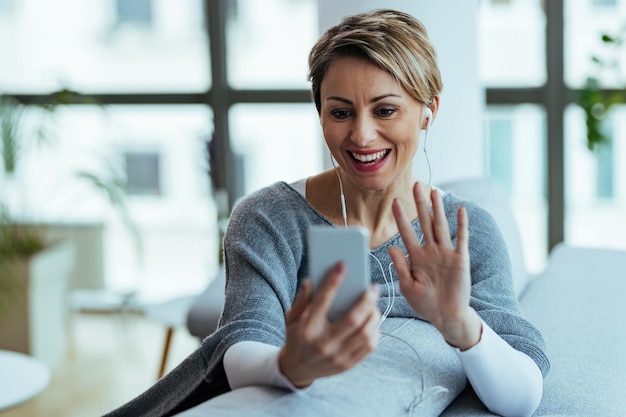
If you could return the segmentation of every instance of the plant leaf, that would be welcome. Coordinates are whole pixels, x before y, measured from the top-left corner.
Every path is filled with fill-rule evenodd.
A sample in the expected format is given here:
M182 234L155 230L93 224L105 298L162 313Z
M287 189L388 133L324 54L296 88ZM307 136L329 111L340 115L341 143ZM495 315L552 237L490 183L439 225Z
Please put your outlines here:
M604 43L612 43L616 42L616 39L610 35L606 34L602 34L601 38Z

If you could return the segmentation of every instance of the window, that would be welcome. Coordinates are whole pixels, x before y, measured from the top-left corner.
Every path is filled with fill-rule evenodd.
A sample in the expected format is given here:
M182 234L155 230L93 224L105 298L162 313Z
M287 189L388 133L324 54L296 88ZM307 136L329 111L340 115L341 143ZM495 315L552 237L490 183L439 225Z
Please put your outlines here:
M518 225L523 246L527 269L531 272L540 272L545 266L547 258L546 219L547 215L546 184L546 166L545 113L540 106L522 103L515 105L491 105L487 107L486 122L486 149L487 173L508 192L516 221Z
M596 77L604 88L617 87L623 86L625 81L623 71L626 61L624 46L616 48L613 44L602 43L602 35L606 34L616 38L626 36L626 2L623 3L623 7L596 10L583 2L570 1L565 1L564 42L564 74L567 85L573 88L580 88L590 76ZM592 59L594 57L600 59L604 65L597 65Z
M564 184L564 239L567 243L588 246L626 248L626 224L623 220L626 207L624 172L622 166L626 165L626 136L625 105L613 106L601 124L601 128L612 139L593 150L589 149L586 142L586 126L583 111L575 103L565 108L564 127ZM595 78L601 88L626 88L626 80L620 71L626 63L624 49L602 41L602 34L618 37L626 35L626 3L614 1L595 1L588 3L568 0L564 2L565 24L564 30L565 50L564 79L571 89L581 88L589 77ZM605 65L595 64L591 57L599 58Z
M547 80L545 54L545 33L546 19L540 0L534 0L510 3L506 8L499 2L486 1L482 0L480 5L479 12L479 61L481 77L486 85L492 87L525 86L540 86Z
M613 7L617 6L617 0L592 0L592 5L595 7Z
M243 185L246 194L279 180L294 181L321 171L323 167L322 140L317 113L313 104L256 104L252 105L240 104L233 107L231 114L232 147L234 152L241 157L245 171Z
M508 117L493 117L488 123L487 141L488 155L488 167L487 172L503 186L509 193L513 188L513 131L512 120Z
M208 43L202 9L202 0L182 0L174 2L155 2L151 12L153 26L148 37L144 30L135 31L133 26L117 26L116 4L120 5L120 11L151 4L143 0L121 0L116 3L111 0L78 4L70 0L47 2L43 0L29 0L23 4L33 3L28 7L16 7L12 18L0 24L0 48L3 57L0 75L0 91L4 91L43 95L65 88L84 93L116 93L135 94L139 93L204 92L209 89L211 76ZM139 16L128 11L124 17Z
M46 99L49 93L65 88L84 94L83 104L97 102L101 106L84 104L63 108L54 124L57 142L52 155L40 158L25 168L25 185L30 199L37 203L37 220L48 222L104 223L103 272L105 289L126 294L136 294L144 299L169 297L182 293L199 293L218 267L218 235L212 190L208 179L204 144L213 129L212 112L206 102L211 76L207 30L202 0L182 0L174 2L128 1L107 0L96 2L29 0L20 1L0 0L2 6L13 5L11 18L0 23L0 48L3 58L0 74L0 91L14 93L24 102L36 102ZM75 170L127 176L129 188L127 206L143 240L143 252L138 255L132 239L102 193L97 193L83 181L75 181ZM148 37L143 29L135 31L132 23L151 24Z
M37 219L55 223L105 224L102 258L104 266L103 276L107 290L129 293L136 292L146 300L202 291L218 263L216 211L207 170L206 143L211 133L211 112L206 105L143 105L73 106L64 108L55 121L57 142L53 147L49 145L23 168L24 185L29 190L28 197L37 211ZM130 216L142 237L143 247L139 252L120 217L108 202L106 194L76 176L76 172L90 172L107 179L116 178L127 179L129 187L126 204Z
M152 0L134 0L130 1L126 0L116 0L116 7L118 22L123 24L125 23L138 24L143 25L148 27L151 26L153 18L152 13Z
M228 21L227 36L228 82L232 87L244 89L297 88L307 89L308 52L317 39L316 17L317 9L315 0L294 1L288 0L238 0L235 8L231 9L232 14Z
M157 196L161 194L160 175L160 155L156 152L128 152L124 154L126 173L126 192L130 195L152 195Z
M14 6L14 0L0 0L0 18L4 16L2 15L8 16L13 12Z
M200 247L203 253L217 253L208 247L212 192L203 162L206 138L213 137L217 151L215 185L238 196L278 179L273 165L293 169L293 180L316 170L324 157L306 78L306 55L317 36L315 0L182 0L170 2L144 0L87 2L28 0L30 7L17 7L15 0L0 0L14 14L25 12L0 24L0 50L5 58L0 76L0 90L14 92L24 101L35 101L62 87L94 95L115 115L118 134L99 142L101 130L85 126L79 116L71 135L79 146L101 146L108 153L143 160L130 163L160 174L152 183L130 174L138 192L131 199L133 207L150 226L149 233L184 230L181 247ZM488 169L511 194L522 226L523 239L533 243L533 250L544 253L560 241L626 247L625 231L618 215L626 212L625 107L615 108L611 126L615 141L596 156L584 147L584 122L579 108L571 105L572 90L582 86L590 69L588 62L597 47L592 41L602 31L618 31L626 20L623 2L612 1L532 0L480 0L479 5L480 70L489 107L485 125ZM143 270L129 268L131 261L112 264L108 273L114 286L155 286L169 293L175 261L165 232L153 241L152 256L159 261ZM294 138L284 125L271 130L276 112L283 112L295 123L310 126L310 135ZM306 162L298 158L275 158L266 143L289 155L297 155L296 143L307 151ZM209 276L207 265L194 264L187 275L197 282ZM207 229L160 223L165 220L191 220ZM119 242L112 242L106 249L123 260ZM193 181L186 183L175 176L187 169ZM143 29L133 30L133 22L151 27L148 36ZM159 197L148 194L158 188Z
M602 144L593 152L587 148L585 133L585 123L581 109L573 105L567 108L565 120L566 131L565 138L565 185L566 209L564 214L566 242L573 245L626 248L626 171L624 167L626 155L626 106L620 106L614 109L611 116L605 120L606 129L610 131L612 139L610 143Z
M607 200L614 197L614 161L613 142L609 142L601 145L599 145L598 152L597 175L597 198Z
M512 2L509 7L498 7L490 2L481 2L481 18L483 48L481 70L487 87L487 100L489 107L515 105L526 103L537 105L545 116L545 140L540 151L530 157L515 146L512 166L525 166L525 171L518 171L510 179L508 170L491 166L505 184L512 182L514 197L522 184L530 184L545 195L545 203L542 208L540 199L531 221L535 226L546 219L547 245L549 249L564 241L571 244L594 245L626 248L626 227L616 213L626 213L623 192L624 183L623 156L626 152L622 145L626 130L623 125L623 106L614 109L610 118L613 140L612 145L591 153L585 144L586 128L582 112L570 102L576 97L575 89L581 87L590 75L597 76L602 88L624 88L624 81L617 78L608 71L600 71L592 61L592 56L608 57L623 68L624 52L611 56L601 41L601 34L618 35L626 23L626 11L619 2L584 2L568 0L545 1ZM541 42L533 42L535 54L526 52L527 37L536 38L534 33L517 32L517 38L511 38L519 24L516 19L524 15L519 11L534 14L537 27L542 26L544 35ZM543 170L534 168L542 165L545 160L543 179L528 182L526 176ZM522 137L521 144L535 143L537 131ZM505 45L522 59L506 56ZM503 130L502 126L489 125L488 133L493 134L495 129ZM620 6L615 8L598 8L599 4ZM528 229L522 224L522 239ZM495 30L501 22L501 32L501 36ZM505 142L495 146L507 147ZM490 138L487 143L494 146ZM500 151L508 153L508 148Z

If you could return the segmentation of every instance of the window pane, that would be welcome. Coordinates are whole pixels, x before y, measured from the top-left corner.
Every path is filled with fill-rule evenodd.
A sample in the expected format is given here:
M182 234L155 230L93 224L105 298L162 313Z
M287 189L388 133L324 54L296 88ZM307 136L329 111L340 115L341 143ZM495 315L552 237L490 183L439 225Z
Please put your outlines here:
M84 2L72 0L28 0L29 7L14 7L0 14L0 52L3 58L0 74L0 91L35 93L45 93L63 88L73 89L78 91L133 92L203 91L208 89L210 80L207 39L202 0L183 0L174 2L105 0Z
M15 0L0 0L0 19L7 16L11 13L12 13L15 7Z
M626 249L626 106L623 105L612 109L608 118L604 120L604 129L612 138L611 143L602 145L594 151L589 150L586 143L586 131L583 112L579 107L570 106L566 113L566 139L565 148L566 190L565 241L574 245Z
M521 236L528 271L539 272L545 267L547 248L547 205L545 188L546 180L546 165L545 114L542 108L535 105L522 104L514 106L489 106L487 110L486 123L486 172L503 186L509 194Z
M55 114L56 142L27 154L19 172L20 189L28 190L26 203L30 220L51 223L104 224L102 286L113 291L136 292L146 299L202 291L217 266L218 252L215 208L211 195L204 150L212 129L211 115L206 106L185 106L113 106L102 108L95 106L71 106ZM109 204L106 196L89 182L75 175L80 171L86 171L104 179L125 176L125 155L157 155L159 162L160 194L129 195L127 199L129 213L138 228L143 240L143 252L137 252L131 234Z
M543 85L546 81L545 44L545 31L546 19L540 0L513 0L505 2L497 2L485 0L481 0L478 29L480 60L480 74L483 81L489 87L518 87Z
M312 104L270 104L266 105L238 105L233 107L230 118L233 152L238 155L241 166L244 193L246 194L277 181L291 182L321 171L323 166L323 141L316 111Z
M317 21L317 8L315 0L237 0L233 5L227 31L228 67L228 80L233 87L241 89L307 88L308 54L318 36Z
M573 88L580 88L589 77L597 78L604 87L626 86L626 75L623 71L626 67L626 44L616 48L614 44L604 43L601 36L605 34L615 37L621 36L622 41L626 41L626 2L622 1L619 7L614 7L606 2L586 2L565 0L565 25L564 29L565 57L565 82ZM602 66L592 61L593 56L604 62Z
M161 155L157 152L153 151L151 152L126 152L124 160L126 184L126 192L130 195L161 195Z
M613 7L617 5L617 0L593 0L592 3L593 6L598 7Z
M152 4L152 0L136 0L130 1L120 0L116 0L116 12L118 23L123 24L127 23L136 24L142 24L147 27L151 26L153 21Z
M211 114L206 106L184 106L117 106L111 113L110 120L114 128L105 139L115 154L121 159L124 155L142 155L152 159L152 165L148 164L148 172L154 170L160 177L147 184L159 184L159 193L129 196L131 213L139 225L144 241L144 263L134 263L127 236L123 236L119 223L112 230L107 252L111 259L115 259L115 264L109 264L109 282L121 284L120 278L132 279L145 297L169 297L178 293L191 293L203 290L217 265L218 255L216 212L207 171L206 141L210 140L212 129ZM134 273L134 277L128 277L128 271Z

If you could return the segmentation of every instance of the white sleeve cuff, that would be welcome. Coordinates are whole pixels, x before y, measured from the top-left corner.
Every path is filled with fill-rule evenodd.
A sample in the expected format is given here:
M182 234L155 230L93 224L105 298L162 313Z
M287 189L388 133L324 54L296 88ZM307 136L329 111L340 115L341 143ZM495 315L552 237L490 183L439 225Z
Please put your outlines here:
M280 371L278 364L279 347L259 342L249 341L245 341L236 343L227 349L223 359L223 364L228 381L232 390L239 388L256 385L268 385L280 388L288 389L294 391L298 390Z
M465 351L454 348L459 359L474 390L483 403L490 411L503 416L531 416L540 404L543 390L543 377L539 368L529 356L513 348L483 321L481 339L477 344Z

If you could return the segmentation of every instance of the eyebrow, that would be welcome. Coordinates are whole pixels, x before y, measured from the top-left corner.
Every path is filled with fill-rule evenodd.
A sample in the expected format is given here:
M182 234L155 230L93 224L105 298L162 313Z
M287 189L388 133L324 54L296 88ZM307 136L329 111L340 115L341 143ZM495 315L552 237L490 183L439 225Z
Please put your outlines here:
M389 94L384 94L379 96L373 97L370 101L370 103L374 103L388 97L392 97L401 98L401 96L397 94L391 93L387 93ZM327 101L334 100L346 103L347 104L353 104L353 102L347 99L341 97L335 96L331 96L326 99Z

